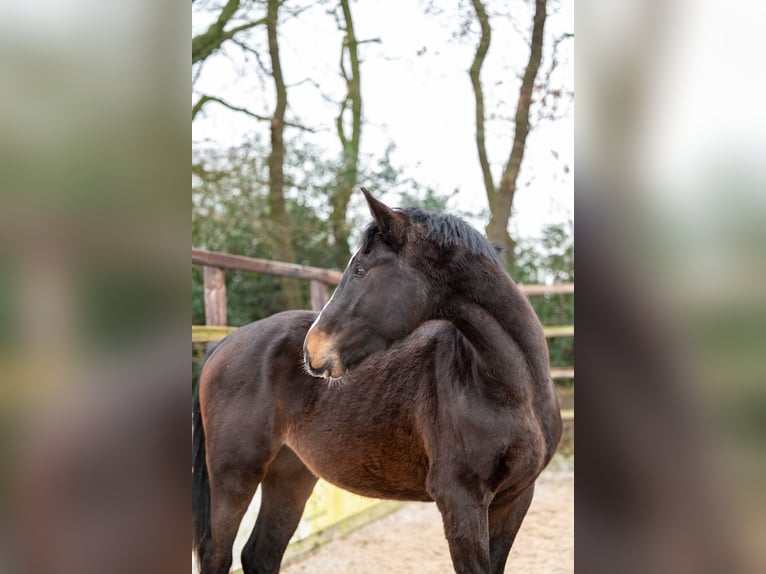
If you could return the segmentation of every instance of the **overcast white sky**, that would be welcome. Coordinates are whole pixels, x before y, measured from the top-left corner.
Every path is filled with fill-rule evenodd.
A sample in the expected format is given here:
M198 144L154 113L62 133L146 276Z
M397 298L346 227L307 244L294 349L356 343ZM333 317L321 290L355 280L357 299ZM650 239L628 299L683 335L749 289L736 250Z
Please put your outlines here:
M454 38L460 20L448 14L426 16L422 3L405 0L367 1L351 3L358 40L377 39L381 41L361 46L363 103L366 122L362 138L362 155L373 160L380 158L390 141L396 144L395 163L422 184L444 193L460 190L450 206L471 211L488 209L476 152L473 95L467 71L472 60L476 34L460 40ZM338 100L344 88L338 70L341 37L331 16L322 9L312 9L295 18L284 18L281 30L282 65L287 84L299 84L289 89L289 117L320 129L306 138L337 154L338 144L332 125L338 107L322 98L320 91ZM520 236L538 235L541 225L573 218L573 103L562 104L570 112L561 120L540 122L530 133L511 224ZM495 114L512 118L518 94L519 78L529 54L527 41L532 7L523 2L511 2L507 10L514 14L514 23L502 17L494 17L492 45L483 70L488 118ZM235 47L207 62L195 87L198 93L211 94L268 116L272 107L269 84L265 94L254 73L241 73L256 62L243 66L243 52ZM231 146L255 130L262 130L267 126L211 103L193 125L194 142L208 140L209 145ZM512 122L499 120L488 122L488 149L496 180L510 150L513 131ZM546 29L548 37L574 31L572 2L551 2ZM574 40L561 42L553 85L574 90ZM195 34L210 24L205 15L195 15L193 25ZM551 65L550 41L546 46L541 74ZM265 29L253 31L253 45L265 36ZM320 89L301 81L308 77L319 83ZM532 109L534 123L539 108ZM482 227L487 221L472 222Z

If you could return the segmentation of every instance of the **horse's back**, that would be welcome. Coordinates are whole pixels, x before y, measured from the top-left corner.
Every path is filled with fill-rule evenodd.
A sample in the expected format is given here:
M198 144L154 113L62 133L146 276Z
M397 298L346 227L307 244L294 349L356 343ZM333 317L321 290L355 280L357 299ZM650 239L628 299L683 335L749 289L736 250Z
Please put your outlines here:
M218 355L225 355L228 362L239 353L256 350L268 352L274 345L282 345L287 342L300 342L301 346L306 333L317 315L316 311L298 310L291 310L277 313L266 318L255 321L238 328L219 342L207 358L203 369L208 368L208 364Z

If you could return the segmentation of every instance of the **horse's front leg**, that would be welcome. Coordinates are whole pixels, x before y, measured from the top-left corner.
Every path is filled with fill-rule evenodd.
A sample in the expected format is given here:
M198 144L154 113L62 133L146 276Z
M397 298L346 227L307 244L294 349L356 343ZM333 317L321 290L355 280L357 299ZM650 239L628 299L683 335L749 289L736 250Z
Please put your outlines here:
M488 514L489 524L491 570L492 574L502 574L511 548L523 520L529 508L534 493L534 483L519 494L509 497L502 494L496 496L489 508Z
M445 477L441 479L431 476L429 480L428 489L430 494L435 501L442 515L445 533L455 571L459 574L488 574L490 570L490 555L488 517L488 503L481 487L469 488L454 479Z

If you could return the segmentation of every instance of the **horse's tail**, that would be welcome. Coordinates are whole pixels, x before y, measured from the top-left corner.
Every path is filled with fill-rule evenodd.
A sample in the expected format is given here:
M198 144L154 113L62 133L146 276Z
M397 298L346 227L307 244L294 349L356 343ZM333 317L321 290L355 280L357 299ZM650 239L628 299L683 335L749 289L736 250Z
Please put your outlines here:
M206 461L205 438L198 393L193 402L192 439L192 547L197 556L198 564L202 563L202 554L208 545L210 536L210 488L208 471Z

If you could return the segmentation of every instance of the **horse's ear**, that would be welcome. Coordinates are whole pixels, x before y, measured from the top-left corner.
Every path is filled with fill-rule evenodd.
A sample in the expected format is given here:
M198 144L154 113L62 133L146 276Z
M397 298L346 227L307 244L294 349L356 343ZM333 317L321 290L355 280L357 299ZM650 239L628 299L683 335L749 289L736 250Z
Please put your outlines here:
M408 220L407 216L400 212L395 211L372 196L366 188L362 187L361 189L365 197L372 216L384 240L397 250L401 248L406 241Z

